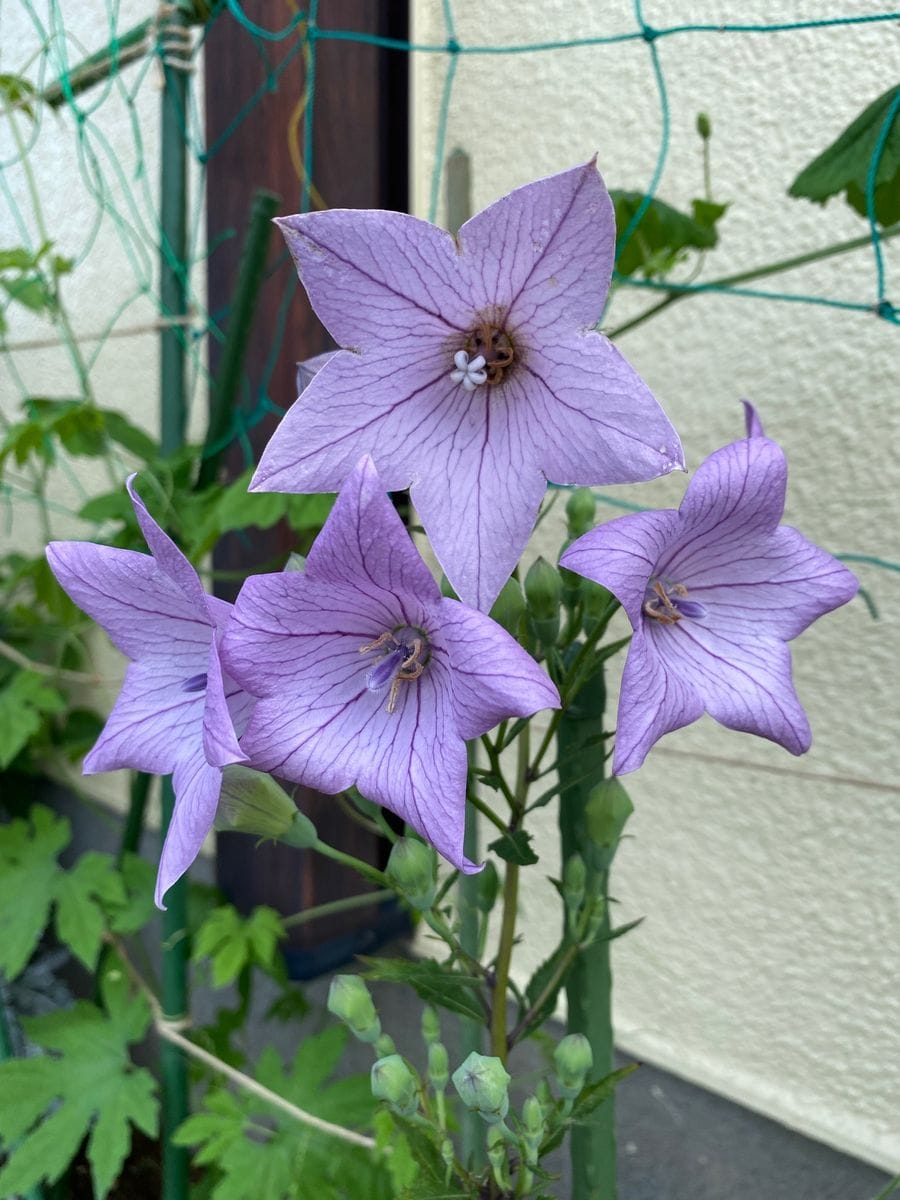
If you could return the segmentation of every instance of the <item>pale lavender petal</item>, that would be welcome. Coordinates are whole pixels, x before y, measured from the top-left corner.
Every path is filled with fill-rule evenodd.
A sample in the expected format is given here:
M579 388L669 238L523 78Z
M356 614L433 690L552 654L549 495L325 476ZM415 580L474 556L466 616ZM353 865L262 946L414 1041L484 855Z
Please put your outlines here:
M784 454L777 444L763 437L754 437L732 443L710 455L698 468L688 486L679 509L682 520L681 535L675 539L658 565L659 573L686 580L700 577L715 561L722 548L735 540L745 544L754 535L771 533L776 529L784 510L787 470Z
M613 760L613 773L617 775L628 773L640 767L650 749L658 739L667 733L690 724L702 715L703 703L696 691L691 677L669 669L658 652L653 638L638 629L631 641L621 684Z
M399 363L425 350L436 340L469 329L472 312L470 299L462 289L456 245L450 234L408 214L375 210L332 209L327 211L286 217L277 221L317 315L341 347L360 351L385 350L395 355Z
M541 668L505 630L485 615L450 599L443 599L440 606L441 638L435 652L447 655L457 729L466 740L480 736L509 716L528 716L544 708L559 708L560 702L556 687Z
M296 364L296 384L298 397L302 393L316 375L334 356L338 352L333 350L324 352Z
M187 667L183 658L167 663L156 659L129 665L120 694L95 745L85 758L83 769L85 774L128 768L159 774L169 774L179 760L201 745L205 691L191 686L191 681L206 671L208 660L208 647L200 658ZM199 665L200 672L191 669Z
M316 492L338 490L363 455L371 453L387 491L406 489L417 473L427 468L432 446L446 435L445 419L453 419L455 403L467 393L449 377L453 360L442 343L432 342L408 358L396 358L391 350L374 350L363 355L339 352L319 371L298 400L285 415L266 448L251 481L251 491Z
M241 689L224 678L216 638L212 638L209 650L207 679L203 720L202 739L206 760L212 765L220 767L247 760L237 741L241 728L235 729L234 720L235 710L246 721L253 700L245 695L239 696Z
M615 247L615 221L611 200L592 160L587 164L520 187L469 219L459 231L461 264L472 300L470 312L506 311L506 327L523 340L540 339L548 326L560 320L575 328L588 328L600 319L609 285Z
M169 888L187 871L198 855L205 839L213 827L221 786L222 770L207 763L198 739L194 753L181 759L175 767L173 777L173 787L176 798L172 817L162 851L156 884L155 901L157 907L164 908L163 899Z
M554 332L552 336L529 348L519 370L512 371L507 387L510 406L527 407L532 429L541 431L534 439L534 455L546 475L553 482L588 486L647 480L685 467L680 439L660 406L640 377L605 336L595 332Z
M576 540L560 557L561 565L606 587L621 603L635 630L642 624L642 610L648 585L655 571L656 562L679 527L678 514L673 509L629 514L597 526Z
M755 407L750 401L743 398L741 402L744 408L746 429L747 437L766 437L765 432Z
M146 542L159 566L195 607L199 616L207 613L207 598L197 573L186 557L150 515L134 484L136 475L132 474L125 483L140 527Z
M422 602L438 602L441 591L412 543L400 517L387 495L371 456L364 456L349 476L306 560L305 580L357 587L383 602L387 596L415 596Z
M184 663L184 679L204 670L212 626L205 608L195 604L150 555L83 542L50 542L46 551L49 564L60 584L76 604L106 630L114 644L131 659L154 660Z
M482 610L489 610L519 559L534 526L537 511L546 488L545 478L534 461L535 428L526 408L507 403L493 404L487 388L468 393L460 389L456 407L457 419L448 425L444 439L430 447L425 470L412 486L410 494L440 564L461 600Z
M679 575L679 581L687 586L691 599L704 603L715 631L737 634L758 626L786 641L794 638L819 617L847 602L856 594L859 584L853 573L825 551L812 544L793 528L781 525L773 534L758 535L745 541L738 539L720 543L714 556L708 549L703 555L693 557L693 570Z
M789 647L781 641L751 628L741 637L720 632L709 623L683 620L673 625L655 625L647 631L666 667L668 678L677 677L701 696L704 709L723 725L735 730L752 733L778 743L797 756L809 748L811 736L808 720L793 687Z

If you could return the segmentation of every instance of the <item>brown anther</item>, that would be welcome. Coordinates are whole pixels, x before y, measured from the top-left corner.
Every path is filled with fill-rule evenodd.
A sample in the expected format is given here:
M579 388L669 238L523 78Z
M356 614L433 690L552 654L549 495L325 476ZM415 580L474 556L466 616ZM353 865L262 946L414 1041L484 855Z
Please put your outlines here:
M480 355L484 358L488 385L496 385L501 381L505 372L513 363L515 356L513 345L508 334L484 319L472 332L467 339L465 347L471 358Z
M664 624L674 624L682 619L682 615L672 602L665 588L660 580L656 580L651 586L656 598L648 598L643 605L643 612L650 617ZM674 594L681 596L687 596L687 589L682 584L676 584L671 589Z
M393 634L390 632L385 632L368 644L359 647L359 653L363 654L381 648L389 642L393 642Z
M424 671L426 665L419 660L419 656L422 652L423 646L422 638L414 638L408 657L404 659L399 670L392 681L387 708L389 715L394 712L401 682L417 680Z

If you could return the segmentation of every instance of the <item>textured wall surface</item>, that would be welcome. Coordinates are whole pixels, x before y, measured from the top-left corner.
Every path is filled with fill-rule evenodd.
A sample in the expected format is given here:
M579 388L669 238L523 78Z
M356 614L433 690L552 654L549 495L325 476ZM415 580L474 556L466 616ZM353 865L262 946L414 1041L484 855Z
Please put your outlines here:
M614 887L620 921L646 915L641 928L615 944L617 1031L622 1047L887 1168L900 1168L900 981L898 974L900 819L897 656L900 649L900 577L862 566L859 575L876 600L882 619L873 623L860 600L823 620L793 645L797 686L811 718L816 744L805 759L704 721L665 739L628 784L637 810L616 865ZM753 397L769 432L785 447L791 470L787 519L832 552L869 552L900 560L896 501L900 431L900 329L868 315L812 306L720 297L688 299L620 339L619 346L648 380L682 435L690 465L743 432L738 396ZM876 25L773 34L683 34L656 42L671 104L671 144L659 195L682 208L702 192L700 148L693 124L700 109L712 116L714 197L732 202L706 273L723 275L866 233L866 224L837 199L824 208L784 196L793 178L868 102L897 80L900 57L896 26ZM476 208L527 180L582 162L596 151L608 185L643 190L649 184L660 143L660 104L646 43L504 56L460 56L445 147L471 154ZM492 5L456 0L456 35L462 45L532 42L634 30L632 5L571 0ZM542 859L525 890L519 970L524 977L558 941L553 892L533 878L557 872L553 809L538 836ZM426 215L446 57L422 53L414 58L416 212ZM647 3L648 23L785 21L825 16L816 0L754 3ZM873 257L865 250L767 281L772 289L866 301L875 297ZM686 480L681 475L612 494L655 507L677 504ZM416 3L416 41L439 44L447 40L440 3ZM654 298L622 291L606 320L614 327ZM900 248L885 250L892 300L900 296ZM546 523L538 548L555 555L563 529ZM875 3L828 6L843 14L889 10Z

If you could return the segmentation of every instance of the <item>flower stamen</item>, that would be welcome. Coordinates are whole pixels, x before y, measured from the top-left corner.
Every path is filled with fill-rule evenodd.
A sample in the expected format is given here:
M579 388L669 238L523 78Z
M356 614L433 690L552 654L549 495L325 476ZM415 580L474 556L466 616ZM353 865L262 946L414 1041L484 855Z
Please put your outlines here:
M702 619L706 614L706 607L698 602L688 599L688 590L682 583L670 584L657 579L651 583L643 605L643 613L664 625L673 625L687 617L693 619Z
M428 662L427 640L420 632L404 626L385 633L358 649L361 654L379 650L387 651L366 675L366 686L371 691L381 691L390 684L387 712L392 714L395 710L401 683L414 681L422 675Z

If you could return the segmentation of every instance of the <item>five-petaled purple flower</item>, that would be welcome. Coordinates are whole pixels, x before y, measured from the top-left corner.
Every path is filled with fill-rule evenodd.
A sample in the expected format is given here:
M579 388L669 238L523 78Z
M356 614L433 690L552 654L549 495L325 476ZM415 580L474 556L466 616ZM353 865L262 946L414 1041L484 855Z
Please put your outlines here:
M604 335L596 331L610 281L615 245L615 222L610 198L592 162L515 190L466 222L457 237L406 214L380 211L334 210L289 217L279 222L315 311L342 349L317 373L277 430L254 475L252 489L299 492L338 490L364 453L371 454L387 490L411 488L411 496L446 575L463 600L487 611L526 546L547 481L591 485L647 480L684 466L680 440L650 391Z
M784 509L787 472L783 451L765 436L753 406L747 406L748 438L715 451L697 470L678 509L629 514L598 527L578 539L561 557L562 565L609 588L620 601L634 629L620 692L613 769L618 775L636 769L661 735L693 722L705 711L725 726L769 738L798 755L809 748L810 726L793 686L788 642L820 616L852 599L859 585L853 573L790 527L778 525Z
M304 571L256 576L244 582L221 648L228 672L258 700L240 744L254 767L332 794L356 785L363 796L397 813L462 871L477 869L462 856L467 765L465 740L475 738L506 718L560 705L556 688L529 655L498 625L481 612L444 597L412 543L370 459L367 455L350 475L308 557Z
M220 791L222 766L247 760L234 735L244 724L253 700L222 674L218 643L232 606L205 593L195 569L148 513L130 477L127 487L151 555L84 542L51 542L46 550L49 563L61 586L79 606L105 629L115 645L131 660L119 696L100 737L83 762L86 775L125 767L163 775L172 773L176 804L161 857L156 888L156 904L193 862L213 824Z

